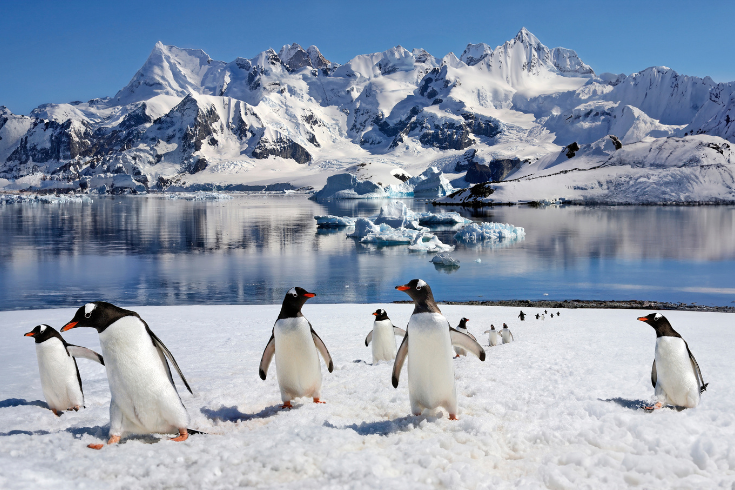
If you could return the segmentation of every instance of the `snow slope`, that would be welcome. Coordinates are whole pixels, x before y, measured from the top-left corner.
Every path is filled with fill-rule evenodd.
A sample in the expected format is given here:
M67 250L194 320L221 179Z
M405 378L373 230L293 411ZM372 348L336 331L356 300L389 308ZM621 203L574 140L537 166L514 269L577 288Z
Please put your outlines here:
M731 410L735 391L729 347L735 340L731 316L719 313L664 312L688 343L710 385L699 407L681 412L665 409L650 414L636 408L654 394L649 380L656 336L650 327L636 320L642 310L562 310L559 318L518 322L518 308L441 306L452 325L463 316L470 318L469 328L485 345L484 329L507 322L517 341L488 349L485 363L471 356L454 361L461 420L453 423L441 409L436 415L410 416L405 369L397 390L390 385L391 364L369 365L370 353L363 343L377 307L385 308L396 325L405 326L413 306L364 304L306 305L303 311L332 353L335 369L331 375L324 368L323 406L301 400L292 411L281 411L274 365L265 383L258 378L257 367L280 306L134 307L172 351L196 394L178 389L191 417L191 427L209 432L179 444L151 436L133 438L98 452L84 446L107 438L109 393L103 367L80 359L87 409L56 418L43 404L33 342L21 336L41 321L59 327L73 316L74 309L0 312L5 341L0 345L3 373L0 383L0 488L229 488L240 486L263 488L450 488L729 488L735 483L735 413ZM68 341L98 350L98 334L87 328L65 334Z

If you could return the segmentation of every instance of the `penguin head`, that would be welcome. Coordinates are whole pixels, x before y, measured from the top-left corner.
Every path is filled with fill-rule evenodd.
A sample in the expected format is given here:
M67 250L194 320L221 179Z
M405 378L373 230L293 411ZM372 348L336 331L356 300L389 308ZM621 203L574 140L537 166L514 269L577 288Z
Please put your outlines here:
M427 283L421 279L413 279L407 283L408 284L396 286L395 289L405 292L413 299L416 304L431 303L435 303L431 289Z
M88 303L78 309L73 319L64 326L60 331L64 332L74 328L87 327L94 328L99 332L103 332L106 328L117 320L125 316L136 315L135 313L118 307L109 303L99 301Z
M493 326L491 323L491 330L495 330L494 324Z
M680 336L673 328L665 316L664 316L659 313L650 313L649 315L637 318L640 321L647 323L655 329L657 333L657 337L667 336L680 337Z
M470 320L467 318L463 317L462 319L461 317L459 324L458 323L458 328L462 328L466 329L467 328L466 323Z
M317 295L307 291L300 287L292 287L286 294L283 301L281 312L278 319L302 316L301 309L307 300Z
M374 321L379 321L388 320L389 318L386 311L383 309L378 309L373 313L372 314L376 317Z
M23 335L29 337L33 337L36 343L41 343L51 338L57 337L61 338L60 334L53 328L46 324L40 324L42 325L37 325L34 329Z
M507 330L508 327L506 323L503 323L503 328L506 328Z

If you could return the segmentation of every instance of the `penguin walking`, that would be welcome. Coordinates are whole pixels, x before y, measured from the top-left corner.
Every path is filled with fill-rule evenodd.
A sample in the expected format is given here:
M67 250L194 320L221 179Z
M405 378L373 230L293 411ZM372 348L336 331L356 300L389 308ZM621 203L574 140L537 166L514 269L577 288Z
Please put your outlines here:
M544 321L545 319L545 314L541 314L541 320Z
M124 309L106 302L91 302L78 309L73 319L62 328L62 332L75 328L90 327L98 331L111 393L110 410L110 427L108 444L118 443L125 433L179 433L172 441L185 441L188 437L188 413L181 400L174 384L169 363L175 368L189 392L193 393L175 359L169 350L136 312ZM89 444L91 449L101 449L104 444Z
M471 337L472 339L476 341L476 338L469 332L466 323L470 320L463 317L460 321L456 329L460 332ZM467 350L460 346L454 346L455 358L462 356L467 356Z
M449 420L457 420L458 412L452 355L452 345L458 345L478 356L481 361L485 361L485 351L475 340L451 327L436 304L430 286L421 279L413 279L409 283L395 288L406 293L414 300L415 307L407 328L406 334L397 353L392 374L392 385L397 388L402 367L408 357L408 382L411 410L414 415L420 415L425 408L431 410L440 406L449 411Z
M666 405L671 405L688 408L695 408L699 403L701 394L706 390L708 383L704 383L698 363L681 335L675 331L667 319L659 313L652 313L637 319L651 325L656 332L655 358L652 366L651 381L654 388L656 401L655 405L646 409L658 409Z
M501 337L499 333L495 329L494 325L491 324L491 329L484 332L489 334L489 345L490 347L499 345L501 342Z
M520 321L524 321L525 319L526 314L521 310L518 316L519 319L520 317Z
M26 337L33 337L35 341L42 391L49 407L55 415L59 416L62 411L72 410L76 411L84 407L84 398L81 378L76 361L77 357L85 358L104 365L103 357L97 353L87 348L67 343L57 330L45 324L35 326L33 330L25 334Z
M539 316L538 312L535 316L537 320L540 318L540 314Z
M298 397L312 397L314 403L324 403L320 399L322 377L319 356L321 354L331 374L333 370L333 361L325 345L300 310L308 299L317 296L299 287L294 287L287 292L283 301L281 310L261 359L259 373L261 379L266 380L268 368L275 354L277 377L283 403L282 409L292 408L291 400Z
M505 344L514 341L514 338L512 333L508 327L507 324L503 323L503 328L501 332L502 339L502 343Z
M372 341L372 348L373 364L383 361L391 361L395 359L396 353L396 347L395 336L405 336L405 330L394 326L388 316L384 309L378 309L372 313L375 317L373 328L366 338L365 343L366 348Z

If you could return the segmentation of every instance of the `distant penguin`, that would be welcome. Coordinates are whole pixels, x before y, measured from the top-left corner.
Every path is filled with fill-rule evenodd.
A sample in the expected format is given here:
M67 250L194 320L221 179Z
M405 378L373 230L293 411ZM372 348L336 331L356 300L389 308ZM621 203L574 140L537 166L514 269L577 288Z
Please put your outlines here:
M537 320L540 318L540 314L537 313L535 316Z
M372 348L373 364L383 361L391 361L395 359L396 351L396 347L395 336L405 336L405 330L395 327L392 323L384 309L378 309L372 313L375 317L373 328L366 338L365 343L366 348L372 341Z
M544 310L544 314L548 314L548 311L546 310Z
M300 397L311 397L314 403L325 403L320 400L320 394L322 379L319 354L323 357L330 373L333 371L333 361L325 345L300 310L308 299L317 295L299 287L294 287L287 292L283 301L281 310L261 359L259 373L262 380L266 379L268 369L272 359L275 354L277 377L284 409L292 407L291 400Z
M552 312L550 316L553 320L554 317L554 315Z
M560 312L558 310L556 315L558 316L556 317L560 316Z
M397 389L403 364L408 357L408 381L411 410L414 415L420 415L424 409L431 410L440 406L448 410L450 420L456 420L458 412L452 355L452 345L458 345L478 356L481 361L485 361L485 352L475 340L451 327L436 304L431 289L427 283L420 279L413 279L409 283L395 288L406 293L414 300L415 307L407 328L406 334L397 353L392 374L392 384Z
M123 309L106 302L91 302L78 309L73 319L63 327L62 332L73 328L90 327L98 331L111 393L110 414L109 444L117 443L124 433L179 433L172 441L185 441L188 437L188 414L179 396L173 381L169 364L173 365L188 390L192 391L172 354L136 312ZM101 449L103 444L89 444L90 448Z
M519 317L521 321L524 321L525 319L526 314L521 310L518 316L518 319Z
M545 319L545 314L541 314L541 320L544 321Z
M503 344L509 343L515 340L512 333L509 329L507 325L508 324L503 323L503 328L501 332L501 333Z
M470 320L463 317L460 321L456 329L460 332L471 337L472 339L476 341L476 338L468 331L466 323ZM462 356L467 356L467 350L462 347L458 346L454 346L455 358Z
M491 324L491 329L484 332L489 334L489 346L496 346L500 344L501 342L501 337L499 333L495 329L494 325Z
M61 411L70 410L77 410L84 407L84 398L81 377L76 362L76 357L81 357L92 360L104 365L103 357L89 349L67 343L55 329L43 323L24 335L35 339L36 350L42 389L46 402L55 415L59 416Z
M656 331L655 359L652 366L651 381L655 391L656 404L648 409L658 409L665 405L672 405L680 407L693 408L697 406L700 400L700 396L706 389L708 384L704 382L699 365L690 350L687 343L673 328L665 317L657 312L637 319L651 325Z

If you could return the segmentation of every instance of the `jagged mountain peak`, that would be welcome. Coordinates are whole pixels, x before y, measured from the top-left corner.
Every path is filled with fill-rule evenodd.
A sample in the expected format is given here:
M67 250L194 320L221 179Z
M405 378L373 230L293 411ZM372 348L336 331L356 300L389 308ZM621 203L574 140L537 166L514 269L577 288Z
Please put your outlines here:
M538 38L534 35L526 28L522 27L516 35L514 39L519 42L529 46L533 46L542 45Z

